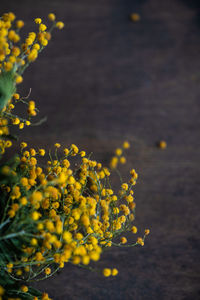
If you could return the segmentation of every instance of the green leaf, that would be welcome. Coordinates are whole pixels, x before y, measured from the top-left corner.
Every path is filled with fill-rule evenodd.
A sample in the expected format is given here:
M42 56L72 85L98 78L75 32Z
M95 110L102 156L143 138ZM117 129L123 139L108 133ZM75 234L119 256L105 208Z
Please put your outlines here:
M15 83L14 74L11 70L10 72L2 72L0 75L0 111L5 107L15 91Z

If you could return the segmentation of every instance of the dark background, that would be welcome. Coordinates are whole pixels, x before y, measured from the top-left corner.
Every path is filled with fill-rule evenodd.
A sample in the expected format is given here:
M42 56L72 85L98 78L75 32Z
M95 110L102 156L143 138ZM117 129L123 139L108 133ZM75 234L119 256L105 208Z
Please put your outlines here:
M199 231L200 227L199 218L200 169L199 161L200 139L199 97L200 93L200 1L162 0L83 0L31 1L1 0L0 12L12 11L26 22L27 30L33 30L33 18L44 17L50 12L54 12L66 25L63 31L54 32L52 41L38 59L24 74L24 83L19 89L24 96L32 87L31 99L35 100L41 112L39 117L48 116L48 121L39 127L24 129L24 140L30 141L32 145L51 147L56 141L66 145L77 143L81 148L94 153L93 157L107 163L114 149L127 139L131 142L131 148L127 153L128 164L122 169L122 173L127 179L128 170L133 167L139 172L139 178L135 193L137 206L136 224L139 228L140 235L146 227L151 229L151 234L147 239L144 247L125 249L114 248L104 254L100 262L94 265L100 269L107 267L116 267L121 271L116 278L104 278L98 274L69 265L57 276L39 284L41 288L46 291L56 300L79 299L107 299L118 300L125 299L144 300L148 299L187 300L200 299L200 273L199 252L200 248ZM154 144L161 139L167 140L167 150L160 150ZM129 15L134 12L139 13L142 19L136 23L130 22Z

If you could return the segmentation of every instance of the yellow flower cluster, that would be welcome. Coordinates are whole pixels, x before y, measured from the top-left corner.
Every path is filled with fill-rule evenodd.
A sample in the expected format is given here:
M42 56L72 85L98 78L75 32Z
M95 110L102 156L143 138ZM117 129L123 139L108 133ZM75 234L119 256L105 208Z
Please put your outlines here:
M126 159L122 154L124 149L128 149L130 146L129 142L127 141L125 141L122 146L121 148L117 148L115 151L115 155L111 158L110 164L110 168L113 169L117 169L119 163L124 164L126 163Z
M21 97L18 93L14 93L10 101L8 101L8 105L4 107L4 108L0 114L0 155L4 154L6 148L8 148L12 146L12 142L9 135L9 126L14 125L18 126L19 129L23 129L25 125L26 126L30 126L31 124L31 118L36 116L38 111L38 110L35 106L35 101L31 100L32 101L29 101L25 98ZM20 102L27 106L27 117L26 119L18 116L13 113L14 108L15 110L15 105Z
M38 110L35 107L35 102L26 100L29 97L22 97L17 93L15 93L15 86L23 81L22 74L31 62L35 61L41 51L47 46L48 42L51 38L51 33L54 28L62 29L64 27L64 23L60 21L56 22L56 16L52 13L48 14L48 19L53 23L47 32L47 27L40 18L36 18L35 22L38 26L38 32L30 32L26 37L24 42L21 42L20 30L24 26L24 22L21 20L16 20L16 16L11 12L3 14L3 15L0 19L0 96L1 94L0 103L0 154L4 153L6 148L10 147L13 144L9 138L9 127L11 124L16 125L21 129L31 124L31 117L36 116ZM27 112L28 114L28 118L24 119L12 113L17 102L21 102L28 106Z
M52 23L52 25L47 32L47 25L44 24L40 18L36 18L35 22L38 26L38 32L30 32L27 36L24 42L20 44L21 38L19 33L21 28L24 26L24 21L20 20L15 21L16 17L12 12L3 14L0 20L0 72L6 72L15 71L15 80L17 84L22 82L23 79L21 75L26 68L30 62L32 62L36 60L40 51L49 44L48 43L51 38L51 33L54 27L55 28L61 29L65 26L63 22L56 22L56 16L52 13L48 14L48 18Z
M131 146L126 140L121 148L117 148L108 168L86 156L86 151L81 151L74 143L69 147L63 148L60 143L55 143L53 152L48 150L48 157L45 162L46 150L29 148L25 141L20 144L21 154L4 163L0 167L0 194L1 198L0 217L0 300L18 300L22 299L45 300L50 300L48 294L37 291L27 285L30 280L47 278L68 263L85 267L92 261L98 261L104 249L113 246L124 247L129 246L144 245L145 237L150 233L149 228L145 230L143 237L137 237L134 243L127 245L127 238L120 235L129 231L136 235L138 230L132 223L135 218L134 188L138 176L134 168L130 172L129 182L122 182L119 191L115 192L111 186L110 178L112 169L116 169L119 163L123 164L127 161L122 152ZM6 12L0 19L0 91L2 95L0 103L0 156L4 155L5 149L12 146L8 127L15 124L21 129L32 124L30 119L37 114L37 109L33 100L28 100L29 96L23 98L15 91L15 85L23 81L22 74L26 67L38 57L38 53L47 45L53 28L63 29L64 23L56 21L56 17L52 12L47 17L53 24L48 32L41 18L35 18L35 23L38 27L38 32L30 32L24 42L19 45L21 38L18 31L25 25L22 20L15 21L15 14ZM23 102L27 107L28 118L24 119L12 113L17 102ZM115 276L119 273L117 269L104 268L102 272L105 277Z
M53 270L64 267L65 263L70 262L77 265L87 265L92 261L98 261L104 247L119 246L127 242L125 237L121 238L121 243L113 242L122 232L131 231L137 234L137 227L130 225L134 219L135 204L133 196L133 187L136 183L137 175L134 169L130 171L130 178L129 183L123 183L117 194L112 190L110 184L110 171L100 163L85 157L85 151L80 151L77 146L73 144L68 148L63 149L63 157L58 160L57 151L62 146L56 142L54 156L50 155L46 168L41 168L38 164L39 157L45 155L45 149L27 149L27 143L21 142L22 155L16 159L16 163L14 168L7 166L1 169L1 173L8 178L7 183L0 186L4 197L9 199L6 214L15 224L15 220L27 220L27 226L23 224L22 236L26 239L21 246L22 255L17 258L13 256L11 261L5 263L5 269L15 278L20 279L34 278L43 268L45 277L50 276ZM79 169L72 170L71 161L75 156L79 156L81 161ZM111 272L109 268L103 271L104 276L117 275L116 268ZM144 245L144 238L138 238L134 245ZM149 234L146 230L145 235Z

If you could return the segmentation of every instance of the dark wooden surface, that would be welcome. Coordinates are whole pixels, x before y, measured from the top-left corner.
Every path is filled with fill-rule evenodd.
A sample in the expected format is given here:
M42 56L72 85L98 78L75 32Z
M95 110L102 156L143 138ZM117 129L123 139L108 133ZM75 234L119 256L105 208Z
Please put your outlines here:
M131 167L135 167L140 175L136 189L137 214L136 221L140 233L148 226L152 231L143 248L123 249L113 249L104 254L101 261L96 265L100 268L116 266L120 271L118 278L105 279L100 275L68 265L59 275L39 285L56 300L94 300L107 299L118 300L125 299L144 300L148 299L187 300L200 299L200 242L199 238L200 158L200 103L200 6L199 1L161 0L132 1L128 0L87 0L27 1L1 0L0 11L15 11L18 17L24 19L29 30L33 18L46 15L53 10L66 25L65 30L53 33L53 38L48 47L26 73L21 91L25 96L32 87L32 97L40 108L40 116L48 115L48 121L41 126L24 131L27 140L31 141L33 145L39 144L48 147L58 141L67 145L73 142L94 153L94 158L107 162L114 148L120 145L125 138L129 140L132 147L127 153L128 163L122 172L125 177ZM156 148L155 143L161 139L167 140L168 146L165 152ZM141 21L137 23L130 23L129 16L133 11L141 14Z

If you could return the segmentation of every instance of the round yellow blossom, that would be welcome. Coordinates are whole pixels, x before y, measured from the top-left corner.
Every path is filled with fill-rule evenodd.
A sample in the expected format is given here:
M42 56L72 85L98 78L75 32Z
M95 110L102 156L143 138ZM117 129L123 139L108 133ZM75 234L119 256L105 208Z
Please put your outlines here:
M90 261L90 257L87 255L86 255L82 257L82 262L84 265L88 265Z
M123 146L124 149L126 149L130 148L130 145L128 141L124 141Z
M8 263L6 266L8 267L6 268L10 268L8 269L13 268L13 263Z
M128 184L127 183L123 183L121 186L122 189L126 191L128 190Z
M29 62L32 62L37 59L38 55L38 51L36 49L32 49L29 54L27 58Z
M51 21L55 21L56 17L54 13L49 13L48 15L48 19Z
M38 43L35 43L32 48L32 49L36 49L37 51L40 50L41 47L40 46Z
M26 197L22 197L20 200L21 205L25 206L27 203L27 198Z
M61 146L61 144L60 143L56 143L53 145L57 148L60 148Z
M67 155L69 154L69 149L65 148L64 150L64 154Z
M52 274L51 273L51 269L49 268L45 268L45 271L44 271L46 275Z
M121 156L122 152L122 149L118 148L115 150L115 154L118 156Z
M111 269L107 268L104 268L103 270L103 274L106 278L107 277L111 276Z
M125 164L126 163L126 159L123 155L122 158L121 156L119 160L121 164Z
M39 154L40 156L44 156L45 154L45 150L43 149L39 149Z
M161 149L166 149L167 145L166 141L162 140L158 143L158 147Z
M114 276L118 275L118 271L115 267L113 270L112 268L111 275Z
M60 21L56 23L56 27L59 29L63 29L64 25L64 23Z
M137 13L132 13L130 16L131 21L136 22L138 22L140 19L140 15Z
M127 242L127 241L126 237L121 237L121 239L120 240L122 244L126 244Z
M20 29L24 26L24 21L22 20L17 20L16 22L16 26L19 30Z
M145 235L149 235L150 234L150 230L149 229L145 229Z
M31 148L30 151L31 156L35 156L36 154L36 150L33 148Z
M20 123L19 125L19 129L23 129L24 127L24 123Z
M22 177L20 181L20 182L23 186L27 186L28 184L28 178L24 177Z
M15 118L15 120L14 118L12 122L13 124L14 125L18 125L20 122L19 118Z
M81 262L81 258L78 256L74 256L72 260L72 263L75 264L79 264Z
M5 147L8 148L12 146L12 142L8 140L8 141L5 142Z
M22 286L21 287L21 291L25 293L28 292L28 287L24 285Z
M29 162L31 166L32 165L33 166L37 164L37 161L35 157L31 157Z
M13 64L10 62L4 62L4 68L6 72L10 71L13 67Z
M133 226L131 229L132 233L136 234L137 232L138 231L136 226Z
M15 84L19 84L23 81L23 77L20 75L19 74L16 78L15 82L17 83Z
M47 27L45 24L40 24L39 26L39 30L43 32L44 31L48 28Z
M42 20L41 18L37 18L34 20L36 24L41 24Z
M25 43L26 41L26 46L31 46L33 44L34 40L30 37L26 38L26 39ZM28 50L28 52L29 52L29 51Z
M31 214L31 218L36 221L40 218L40 213L39 213L36 211L35 211Z
M81 151L80 154L81 157L83 157L87 154L86 153L85 151Z
M72 234L68 231L64 231L63 234L63 240L68 243L70 243L72 240Z
M14 93L13 96L15 100L19 100L20 99L20 95L18 93Z
M32 238L31 240L31 244L32 246L36 246L38 243L37 239L36 238Z

